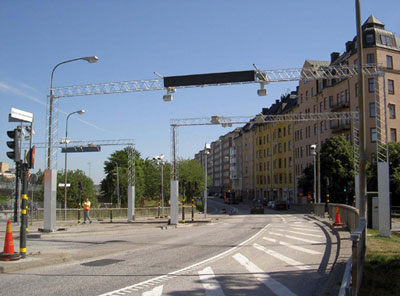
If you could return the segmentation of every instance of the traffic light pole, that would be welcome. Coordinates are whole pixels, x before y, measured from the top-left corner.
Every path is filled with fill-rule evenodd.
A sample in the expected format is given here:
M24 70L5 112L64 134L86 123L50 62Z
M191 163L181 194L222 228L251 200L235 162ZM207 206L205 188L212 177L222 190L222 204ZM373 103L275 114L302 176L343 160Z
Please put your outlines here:
M21 189L20 184L20 175L21 177L20 168L20 162L16 162L15 182L16 182L15 192L14 211L14 223L18 223L19 222L18 215L19 211L18 210L19 205L20 189Z
M28 169L28 164L24 162L21 166L21 177L22 189L21 194L22 198L21 205L21 217L20 238L20 254L22 258L26 258L26 242L28 223L27 215L28 201L28 181L27 177Z

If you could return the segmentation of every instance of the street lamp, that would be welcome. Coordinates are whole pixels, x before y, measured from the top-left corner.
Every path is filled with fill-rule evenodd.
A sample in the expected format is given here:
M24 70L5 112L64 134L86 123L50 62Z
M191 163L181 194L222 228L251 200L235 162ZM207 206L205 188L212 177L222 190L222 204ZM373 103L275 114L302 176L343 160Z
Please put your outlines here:
M165 217L164 206L164 188L163 171L164 162L163 160L164 156L162 153L161 155L153 157L153 161L154 160L159 164L161 165L161 202L162 212L162 216Z
M204 197L204 218L208 217L207 216L207 199L208 195L207 184L208 173L207 172L207 155L210 154L211 147L210 144L205 144L205 180Z
M316 148L317 150L317 146L316 144L312 144L311 146L310 144L311 154L313 155L314 163L314 190L313 194L314 204L316 203L316 198L317 180L316 163L316 159L317 153Z
M84 60L90 63L94 63L98 61L98 57L96 56L86 56L88 57L83 57L69 60L58 63L53 69L51 75L50 97L49 110L49 126L48 143L47 168L51 170L51 163L52 135L52 131L53 101L54 98L53 93L53 81L54 73L57 67L63 64L80 60Z
M65 214L64 216L64 220L66 220L67 216L67 146L69 141L68 140L68 121L70 116L77 113L77 114L81 115L85 113L85 110L81 109L83 110L80 110L69 113L66 119L66 123L65 140L64 138L65 144L65 167L64 186L64 210Z
M116 172L117 180L117 200L118 208L122 207L121 206L120 197L119 182L119 167L117 162L114 162L115 165L116 163L117 169L117 174Z

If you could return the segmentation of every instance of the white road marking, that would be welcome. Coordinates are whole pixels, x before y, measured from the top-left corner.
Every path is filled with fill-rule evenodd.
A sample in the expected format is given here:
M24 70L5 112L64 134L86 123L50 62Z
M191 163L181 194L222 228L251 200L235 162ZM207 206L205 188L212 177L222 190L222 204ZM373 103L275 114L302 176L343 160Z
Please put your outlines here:
M249 261L246 257L239 253L238 253L233 256L235 260L245 267L248 271L252 273L255 278L261 282L274 293L277 295L288 296L296 296L296 294L295 294L283 285L271 277L261 269L253 263Z
M194 268L209 262L213 261L222 257L236 250L249 242L258 236L268 228L271 226L268 224L252 236L246 240L242 242L236 246L229 249L221 253L209 258L194 264L178 270L171 272L167 274L156 277L136 284L106 293L99 295L100 296L115 296L119 293L126 291L129 291L136 288L141 288L145 285L150 285L154 284L157 280L165 280L173 277L181 273L186 272Z
M263 237L263 239L271 242L276 243L277 241L277 240L265 237Z
M315 255L322 254L321 252L316 251L302 247L290 244L286 242L280 241L279 240L279 244L283 245L296 250L301 251L306 253ZM277 242L277 240L268 238L267 237L263 237L263 239L269 241L273 242Z
M312 267L301 262L295 260L272 250L266 248L258 244L254 243L253 246L255 248L278 259L300 270L307 270L312 269Z
M206 268L198 272L201 281L205 290L206 296L225 296L225 295L221 287L218 282L215 278L215 275L211 267L206 267Z
M297 237L288 235L284 235L280 233L270 232L269 233L269 234L273 234L273 235L285 237L301 241L311 243L318 244L322 243L320 242L311 240Z
M315 229L310 228L312 229L308 228L310 227L306 228L305 228L294 227L290 229L305 231L308 232L319 232L320 234L321 230L321 229L316 227L312 227Z
M163 289L163 285L156 287L150 291L145 292L141 295L144 296L161 296L162 294Z
M297 234L303 235L305 236L318 237L320 238L324 236L320 235L306 233L295 231L291 231L289 230L285 232L287 232Z

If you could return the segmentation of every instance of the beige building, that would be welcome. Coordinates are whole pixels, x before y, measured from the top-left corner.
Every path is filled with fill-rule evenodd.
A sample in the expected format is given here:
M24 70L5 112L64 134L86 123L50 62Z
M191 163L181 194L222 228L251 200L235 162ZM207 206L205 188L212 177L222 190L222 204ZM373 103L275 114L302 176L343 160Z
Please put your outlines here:
M234 137L233 152L231 156L232 162L234 165L232 167L232 188L236 195L240 196L244 199L251 200L254 196L254 148L253 150L254 142L254 123L249 123L242 127L236 137Z
M376 155L376 141L377 137L376 120L375 88L378 88L380 105L384 106L383 90L385 89L387 102L386 107L388 118L388 141L397 141L400 129L400 122L397 117L397 110L400 105L400 39L391 32L386 30L384 24L372 15L362 26L364 50L364 64L377 64L383 66L385 88L382 79L377 86L373 76L365 76L364 87L364 94L366 110L366 137L368 161L375 161ZM298 90L299 96L298 106L295 112L299 114L310 113L338 112L349 111L358 111L358 85L357 76L347 79L332 79L300 81ZM317 144L318 150L326 139L338 135L343 135L352 142L351 124L350 120L326 121L322 120L311 122L299 122L295 124L295 171L296 185L304 169L313 163L313 157L311 153L310 145ZM304 67L317 67L348 65L357 65L356 38L345 43L345 51L342 55L332 52L330 61L317 61L305 60ZM296 194L299 202L306 202L301 188L296 187Z

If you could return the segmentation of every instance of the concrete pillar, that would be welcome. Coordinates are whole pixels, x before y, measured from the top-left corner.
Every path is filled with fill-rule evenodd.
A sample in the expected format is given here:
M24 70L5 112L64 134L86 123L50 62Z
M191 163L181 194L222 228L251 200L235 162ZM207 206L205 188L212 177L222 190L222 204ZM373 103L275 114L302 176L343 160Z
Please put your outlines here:
M56 192L57 186L57 171L52 169L46 169L44 172L44 226L43 228L45 232L52 232L56 230L56 198L57 190Z
M128 222L130 221L134 221L135 219L135 186L128 186Z
M178 223L178 219L179 201L178 195L179 197L179 181L177 180L171 180L170 193L170 223L173 225L177 225Z
M388 162L378 162L378 183L379 205L379 236L390 237L391 233L390 224L390 219L391 215L390 208L390 203L389 180L389 167Z

